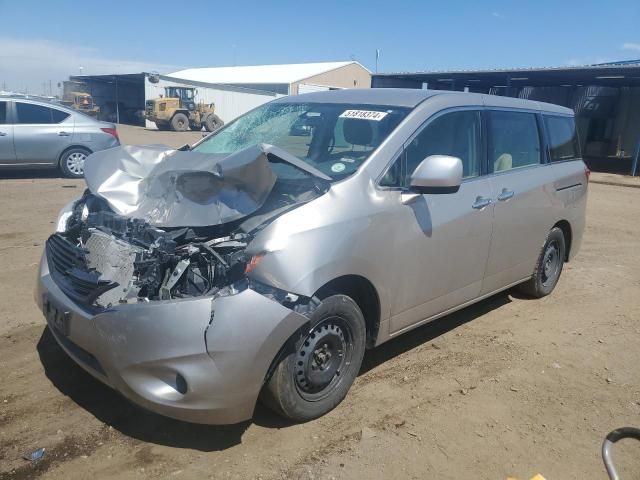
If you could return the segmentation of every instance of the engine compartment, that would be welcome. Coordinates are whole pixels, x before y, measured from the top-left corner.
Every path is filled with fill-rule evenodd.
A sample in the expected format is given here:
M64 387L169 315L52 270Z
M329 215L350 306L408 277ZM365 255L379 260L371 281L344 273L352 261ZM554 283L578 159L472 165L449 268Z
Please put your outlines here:
M323 194L327 190L312 179L297 181L278 180L263 206L251 215L236 221L204 227L183 227L159 228L142 219L127 217L114 212L107 201L86 190L81 198L76 201L62 231L55 233L47 242L48 260L56 281L75 301L100 308L106 308L118 304L143 301L155 301L213 295L246 279L247 269L252 257L246 253L246 248L257 233L278 216Z

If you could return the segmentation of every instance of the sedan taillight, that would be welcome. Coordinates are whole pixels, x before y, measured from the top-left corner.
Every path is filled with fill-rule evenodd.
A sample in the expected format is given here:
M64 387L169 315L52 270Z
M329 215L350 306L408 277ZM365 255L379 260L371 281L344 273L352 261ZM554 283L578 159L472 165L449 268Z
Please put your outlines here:
M102 131L111 135L117 140L119 141L119 137L116 128L101 128Z

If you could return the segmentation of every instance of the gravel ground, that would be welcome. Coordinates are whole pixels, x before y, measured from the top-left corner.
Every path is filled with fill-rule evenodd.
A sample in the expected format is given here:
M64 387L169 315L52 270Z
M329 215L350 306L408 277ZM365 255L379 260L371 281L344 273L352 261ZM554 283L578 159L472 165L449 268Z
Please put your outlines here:
M619 426L640 424L640 254L639 189L597 184L590 185L587 230L580 255L566 266L556 292L542 300L529 300L506 292L413 331L368 353L362 370L346 400L328 416L302 425L290 425L259 406L252 422L226 428L185 424L141 411L79 369L54 343L32 298L37 263L59 208L82 192L83 182L57 178L54 174L14 172L0 177L0 342L0 479L173 478L303 479L396 478L529 478L538 472L551 479L607 478L599 454L604 434ZM201 133L176 133L121 127L122 142L182 144L200 139ZM640 478L640 443L621 442L614 452L624 478ZM40 462L26 462L21 455L39 447L48 449Z

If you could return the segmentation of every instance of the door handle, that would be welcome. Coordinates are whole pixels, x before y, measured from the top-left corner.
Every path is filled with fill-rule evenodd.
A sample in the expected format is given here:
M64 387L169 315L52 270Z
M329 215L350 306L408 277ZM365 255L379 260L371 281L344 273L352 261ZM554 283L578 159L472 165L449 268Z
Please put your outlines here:
M6 135L8 134L4 132L0 132L0 137L8 136Z
M497 197L498 202L499 201L505 201L513 197L514 195L514 191L508 190L504 187L501 192Z
M491 199L486 197L478 196L475 201L472 205L472 208L481 210L482 209L493 203Z
M62 136L70 136L70 133L65 131L61 131L57 133L59 134L57 135Z

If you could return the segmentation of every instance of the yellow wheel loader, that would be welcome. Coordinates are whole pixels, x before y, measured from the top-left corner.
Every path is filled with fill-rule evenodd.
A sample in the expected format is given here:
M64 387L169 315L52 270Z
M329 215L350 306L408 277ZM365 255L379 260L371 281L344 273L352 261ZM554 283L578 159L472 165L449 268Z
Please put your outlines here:
M216 130L225 124L215 113L215 108L214 104L195 103L195 88L187 87L170 86L165 88L165 95L153 100L147 100L145 106L145 119L155 123L159 130L185 131L190 130L200 131L203 127L209 132Z

